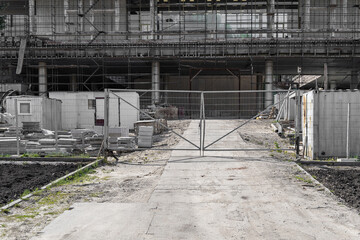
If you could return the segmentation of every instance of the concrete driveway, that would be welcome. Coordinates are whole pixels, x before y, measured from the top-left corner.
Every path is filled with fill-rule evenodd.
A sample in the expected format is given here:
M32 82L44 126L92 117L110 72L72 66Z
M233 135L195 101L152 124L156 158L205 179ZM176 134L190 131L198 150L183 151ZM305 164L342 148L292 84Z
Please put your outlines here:
M75 204L72 210L67 211L50 223L35 239L131 239L269 239L360 239L360 217L356 211L345 206L327 193L294 178L294 173L298 171L294 163L275 160L270 157L268 152L209 152L206 157L199 157L199 151L178 152L174 151L154 191L146 202L134 203L83 203ZM236 126L236 122L207 121L208 133L206 141L210 142ZM249 147L236 132L213 146L222 148ZM198 121L193 121L183 136L198 142ZM189 143L181 141L177 148L187 147Z

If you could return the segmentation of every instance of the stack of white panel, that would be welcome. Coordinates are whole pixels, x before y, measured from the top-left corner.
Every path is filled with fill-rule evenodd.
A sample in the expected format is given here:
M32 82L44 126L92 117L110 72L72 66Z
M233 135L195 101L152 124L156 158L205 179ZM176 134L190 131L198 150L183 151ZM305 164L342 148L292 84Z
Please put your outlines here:
M154 130L152 126L146 126L148 127L142 126L139 127L138 138L138 147L141 148L151 148L153 143L153 132Z

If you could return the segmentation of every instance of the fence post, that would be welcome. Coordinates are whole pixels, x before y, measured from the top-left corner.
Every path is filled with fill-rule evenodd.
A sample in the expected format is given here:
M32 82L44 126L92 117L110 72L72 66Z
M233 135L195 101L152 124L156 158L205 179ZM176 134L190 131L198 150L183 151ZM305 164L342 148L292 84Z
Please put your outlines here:
M346 158L349 159L350 157L350 103L348 103L347 120L347 133L346 150Z
M58 141L58 130L57 123L58 125L57 116L57 110L58 110L56 106L57 101L56 103L55 101L55 108L54 106L55 112L54 116L55 120L54 118L55 130L55 148L57 153L59 152Z
M203 156L204 156L204 149L205 131L205 113L204 98L204 94L205 93L201 92L201 97L200 102L201 100L200 107L200 155Z
M300 91L298 88L296 91L296 118L295 129L296 134L295 139L296 155L296 159L299 159L300 145L300 136L301 118L301 104Z
M17 148L17 156L21 155L20 154L20 143L19 134L18 113L18 102L16 98L15 100L15 120L16 132Z
M105 89L104 104L104 141L103 139L104 145L104 155L108 148L108 144L109 128L109 90L107 89Z

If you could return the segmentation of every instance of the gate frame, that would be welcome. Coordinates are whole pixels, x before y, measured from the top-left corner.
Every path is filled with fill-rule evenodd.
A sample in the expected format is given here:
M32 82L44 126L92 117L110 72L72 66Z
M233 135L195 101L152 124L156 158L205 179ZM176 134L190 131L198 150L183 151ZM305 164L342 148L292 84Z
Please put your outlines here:
M301 98L299 89L292 90L290 86L289 90L257 90L223 91L196 91L174 90L157 90L135 89L105 89L104 108L104 140L103 142L104 150L112 150L108 148L109 124L109 101L111 93L124 102L134 108L140 113L142 113L179 137L194 146L195 148L176 149L172 148L167 149L157 148L142 148L130 149L135 151L150 150L156 150L171 151L175 150L179 151L200 150L200 156L204 156L205 152L218 151L274 151L278 150L287 151L296 151L296 157L299 158L300 131L301 105ZM263 149L209 149L209 147L223 139L247 124L274 106L283 102L290 97L290 92L295 93L296 110L295 111L295 148L283 149L273 149L269 148ZM141 92L148 93L152 92L175 93L196 93L200 94L200 115L199 119L200 141L199 145L181 135L151 116L149 114L133 105L123 98L116 94L116 92ZM281 100L268 106L263 110L251 118L242 123L238 126L209 144L205 146L206 132L205 96L205 94L228 93L269 93L267 92L276 93L281 93L279 92L287 93L285 97ZM121 150L131 150L129 149L118 149Z

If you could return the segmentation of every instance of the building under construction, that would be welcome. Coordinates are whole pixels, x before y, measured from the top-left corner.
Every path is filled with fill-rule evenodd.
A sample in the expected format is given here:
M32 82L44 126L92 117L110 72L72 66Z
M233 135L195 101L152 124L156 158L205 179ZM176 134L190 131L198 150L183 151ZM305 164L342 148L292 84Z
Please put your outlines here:
M308 88L341 89L358 89L359 79L358 74L360 66L360 0L156 0L0 0L1 5L0 80L2 84L20 84L26 93L43 94L53 91L101 91L106 88L210 90L257 90L283 88L294 82ZM152 103L162 102L160 94L153 94ZM271 101L271 93L265 101Z

